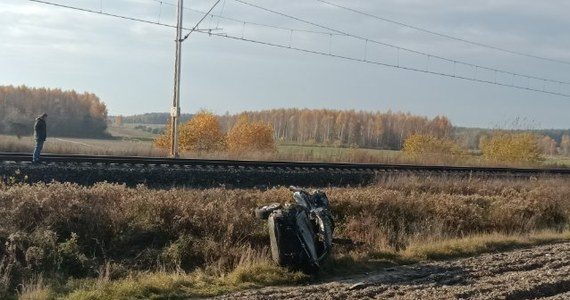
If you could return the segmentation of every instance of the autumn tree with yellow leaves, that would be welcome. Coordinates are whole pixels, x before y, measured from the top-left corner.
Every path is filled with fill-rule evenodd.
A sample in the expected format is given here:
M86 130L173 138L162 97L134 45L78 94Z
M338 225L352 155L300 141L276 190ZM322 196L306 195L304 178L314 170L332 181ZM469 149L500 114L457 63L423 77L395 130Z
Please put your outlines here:
M179 148L183 151L221 151L225 149L225 137L218 120L211 112L205 111L203 110L194 115L190 120L180 126L179 133ZM154 141L154 145L160 148L169 148L171 144L171 133L172 129L170 121L165 128L164 134L162 135Z
M425 134L411 134L405 141L403 147L403 152L410 157L418 158L428 156L446 155L457 156L465 155L466 151L461 147L449 139Z
M273 136L273 129L270 124L260 121L254 122L250 122L248 117L246 115L242 115L228 133L227 140L227 147L230 152L257 151L262 151L267 150L274 151L276 148Z
M498 132L491 136L482 138L480 144L480 148L485 159L490 161L502 163L519 163L534 164L541 161L540 150L535 135L528 133L520 133Z
M187 122L180 127L179 141L180 149L184 151L220 151L225 149L225 137L218 120L212 113L204 110L202 110L195 115Z

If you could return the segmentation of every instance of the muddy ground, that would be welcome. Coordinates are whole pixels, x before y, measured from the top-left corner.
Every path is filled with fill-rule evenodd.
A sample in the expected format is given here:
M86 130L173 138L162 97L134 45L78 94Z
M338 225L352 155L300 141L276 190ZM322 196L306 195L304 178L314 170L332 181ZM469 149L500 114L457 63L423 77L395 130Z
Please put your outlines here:
M255 290L249 290L219 297L218 299L373 299L517 299L570 299L570 243L560 243L498 253L486 254L474 257L416 264L382 269L375 273L329 282L293 287L271 287Z

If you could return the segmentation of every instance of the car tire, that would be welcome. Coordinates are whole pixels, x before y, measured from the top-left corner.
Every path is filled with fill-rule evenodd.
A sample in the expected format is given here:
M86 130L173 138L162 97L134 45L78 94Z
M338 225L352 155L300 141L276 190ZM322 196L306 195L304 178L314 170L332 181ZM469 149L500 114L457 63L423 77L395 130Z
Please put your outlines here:
M294 206L276 210L268 217L268 227L270 239L270 247L273 260L279 265L294 270L302 267L304 251L298 236L298 230L296 222L296 216L297 210Z

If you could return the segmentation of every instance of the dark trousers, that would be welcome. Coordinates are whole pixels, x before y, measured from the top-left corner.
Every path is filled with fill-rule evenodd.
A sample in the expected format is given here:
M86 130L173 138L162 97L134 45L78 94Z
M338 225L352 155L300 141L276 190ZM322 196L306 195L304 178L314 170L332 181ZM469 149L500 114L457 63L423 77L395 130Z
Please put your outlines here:
M39 162L40 158L40 154L41 152L45 141L43 140L36 140L36 143L35 148L33 154L33 162Z

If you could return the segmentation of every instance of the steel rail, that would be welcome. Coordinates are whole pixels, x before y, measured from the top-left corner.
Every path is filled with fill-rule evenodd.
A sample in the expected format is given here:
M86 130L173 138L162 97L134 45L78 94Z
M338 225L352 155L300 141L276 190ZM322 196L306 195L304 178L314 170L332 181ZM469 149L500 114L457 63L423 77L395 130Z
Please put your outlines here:
M88 164L138 165L159 165L180 166L230 168L248 168L271 169L281 168L310 170L310 169L364 172L388 171L397 172L404 172L408 171L417 172L462 173L502 173L516 175L570 175L570 169L562 168L521 168L453 166L433 165L391 164L363 163L336 163L314 162L270 161L226 160L193 159L127 156L86 155L71 154L43 154L42 159L45 163ZM31 155L27 153L12 153L0 152L0 162L31 163Z

